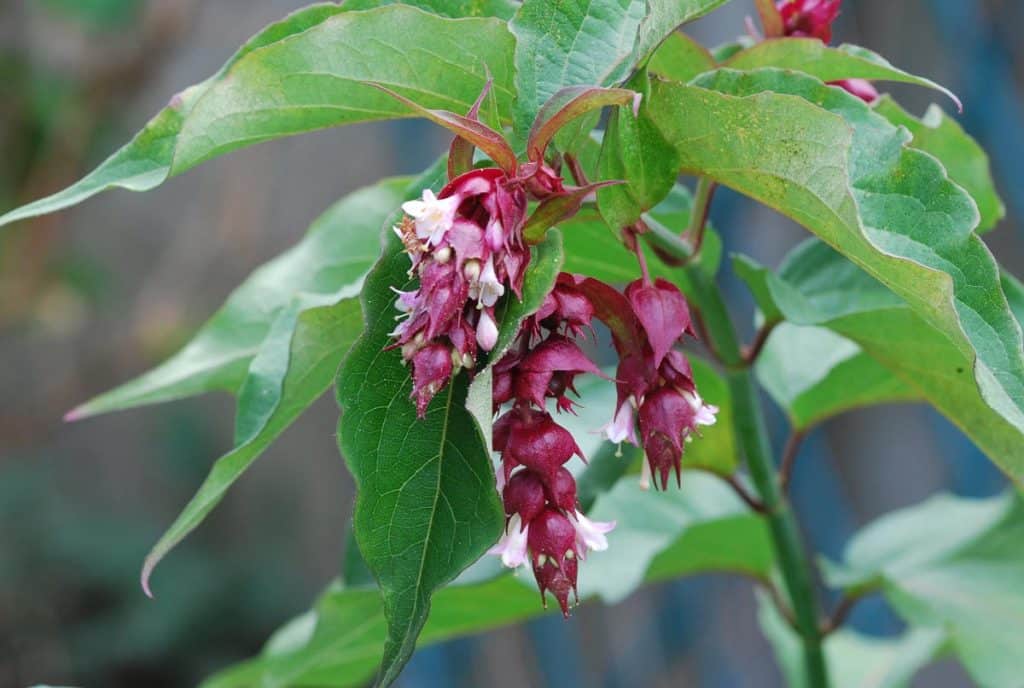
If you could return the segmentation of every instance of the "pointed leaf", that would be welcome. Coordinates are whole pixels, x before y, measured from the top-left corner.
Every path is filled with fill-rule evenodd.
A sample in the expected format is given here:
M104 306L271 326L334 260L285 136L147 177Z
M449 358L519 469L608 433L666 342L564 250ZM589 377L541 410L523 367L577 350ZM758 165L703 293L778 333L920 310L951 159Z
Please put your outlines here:
M659 82L652 84L651 114L680 153L683 170L699 173L761 201L800 222L907 301L912 310L947 337L953 347L972 362L969 366L983 398L1004 424L1024 431L1024 362L1020 327L1008 307L995 262L982 241L972 231L980 218L973 200L949 179L935 158L908 147L908 136L851 95L803 75L773 69L746 73L723 70L700 77L693 86ZM1004 447L988 452L1001 467L1018 480L1024 477L1024 458L1019 449Z
M738 53L724 63L725 67L743 70L750 70L769 67L795 70L809 74L827 82L858 78L873 81L890 81L914 84L939 91L947 96L962 110L961 101L951 91L928 79L910 74L895 67L876 53L858 46L847 44L831 48L815 38L784 38L764 41Z
M728 0L591 0L579 3L544 0L525 0L508 26L517 39L515 51L517 98L513 120L517 133L524 138L542 105L563 88L570 86L611 86L622 82L677 26L706 14Z
M507 118L511 104L513 38L499 19L447 19L399 4L365 12L346 12L343 6L328 4L307 8L257 34L216 76L179 94L133 140L75 185L54 195L0 216L0 225L69 207L114 186L144 192L208 159L254 143L343 124L408 116L408 111L391 98L360 82L378 81L428 107L465 111L472 105L491 71L499 110Z
M970 373L973 358L957 350L950 341L918 316L898 297L849 261L819 241L811 239L796 248L786 259L777 276L768 274L767 282L771 297L789 321L799 324L824 326L847 341L829 356L819 352L819 360L841 360L840 368L860 368L863 376L850 388L879 395L876 401L897 400L908 388L947 416L999 465L1013 474L1011 469L1024 464L1024 435L987 405ZM829 403L816 393L804 399L791 399L790 413L797 424L811 423L815 415L828 411ZM759 376L777 399L789 398L790 383L775 379L786 373L758 367ZM783 357L775 362L793 374L801 366L808 372L817 367L806 363L811 355L777 351ZM877 370L869 371L851 348L851 341L895 377L890 385ZM845 392L840 388L830 404L842 411ZM1013 278L1004 274L1002 281L1008 293L1017 293ZM786 342L769 340L769 347L785 347ZM850 358L838 355L845 349Z
M571 86L559 90L541 107L530 130L527 142L527 154L531 161L542 161L548 145L557 132L569 122L587 113L608 106L617 105L621 106L631 103L636 107L638 94L626 89L585 86Z
M303 294L331 294L348 285L357 293L363 277L380 252L380 229L385 219L402 200L408 179L393 179L355 192L334 205L312 224L305 238L294 247L257 270L229 296L228 300L181 351L156 368L135 379L80 406L69 415L75 419L146 404L156 403L216 390L237 391L246 378L251 360L257 355L275 320L293 300Z
M481 556L497 539L505 518L495 487L488 445L472 415L466 409L467 375L459 375L433 399L424 418L418 420L414 403L410 400L411 378L398 350L384 350L392 341L394 293L390 289L408 287L408 257L401 251L397 239L392 237L385 254L368 278L363 294L366 328L344 363L337 385L342 411L340 442L342 453L356 481L358 493L354 519L355 535L364 558L380 586L388 628L378 685L390 686L407 662L429 612L431 595Z
M481 150L510 175L517 169L517 159L514 153L501 134L471 116L465 116L445 110L428 109L378 83L366 82L367 84L376 88L402 103L414 112L447 129ZM476 107L475 101L471 109Z
M584 201L591 195L600 189L619 184L618 180L610 180L589 184L582 187L574 187L566 189L565 193L550 197L541 202L531 215L527 219L524 225L523 232L525 238L528 243L535 243L542 240L550 228L578 213Z
M396 4L408 5L443 16L452 18L475 17L495 17L505 20L511 19L518 5L512 0L345 0L344 6L347 11L364 10L372 9L382 6Z
M937 105L932 105L921 120L907 113L892 97L884 96L874 106L875 110L895 125L906 127L912 135L911 145L938 158L948 172L951 179L969 192L977 204L981 215L981 220L976 232L983 233L990 230L1006 215L1005 206L998 194L992 176L988 155L980 145L966 133L957 121L949 117Z

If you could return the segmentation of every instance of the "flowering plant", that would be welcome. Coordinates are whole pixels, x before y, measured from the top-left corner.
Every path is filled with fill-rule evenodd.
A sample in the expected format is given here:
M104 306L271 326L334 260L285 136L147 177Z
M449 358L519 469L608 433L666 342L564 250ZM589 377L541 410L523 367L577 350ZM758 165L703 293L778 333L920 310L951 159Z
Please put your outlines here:
M676 29L725 4L727 0L487 0L351 0L309 6L254 36L215 76L180 93L128 144L74 186L0 217L0 225L63 209L114 186L142 192L209 159L248 144L332 126L411 116L426 118L454 135L446 154L420 177L388 179L342 198L294 249L253 275L180 353L152 371L69 412L68 420L223 388L238 395L238 438L145 561L141 583L148 594L155 565L206 517L241 474L302 411L333 385L341 408L339 447L358 487L345 570L316 607L312 629L211 680L211 685L360 685L378 668L377 684L391 685L418 644L542 613L551 598L565 616L590 597L616 602L644 582L706 571L741 571L758 583L763 626L794 686L860 685L858 676L884 674L893 653L905 659L880 685L895 685L943 651L953 653L983 685L1013 685L1021 666L987 618L1003 611L973 583L979 576L1021 608L1020 592L999 573L1024 564L1004 543L1024 525L1024 508L1016 492L977 504L946 497L881 521L853 540L843 561L818 569L806 550L786 491L803 435L852 407L910 400L930 403L956 423L1019 487L1024 477L1024 356L1019 315L1024 288L999 267L981 238L1004 214L981 149L938 107L919 120L876 89L880 81L916 84L959 100L932 81L900 70L865 48L831 45L842 0L760 0L743 37L709 51ZM722 185L775 209L814 234L773 271L737 254L731 264L758 304L755 335L742 346L718 285L722 243L709 221L713 195ZM854 602L872 594L884 594L912 628L900 639L870 641L842 625ZM775 462L756 380L791 422L791 442ZM822 571L835 611L822 612L818 579ZM940 526L951 534L948 548L928 542ZM935 590L957 586L954 605ZM502 571L528 566L533 578ZM1021 614L1005 622L1024 633Z

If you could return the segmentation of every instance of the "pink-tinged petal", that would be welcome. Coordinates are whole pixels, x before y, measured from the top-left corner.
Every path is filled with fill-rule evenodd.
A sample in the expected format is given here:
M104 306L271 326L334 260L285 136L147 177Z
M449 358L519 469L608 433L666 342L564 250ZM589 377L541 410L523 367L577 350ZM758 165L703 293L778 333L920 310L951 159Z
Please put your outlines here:
M870 81L863 79L848 79L839 81L827 82L831 85L837 86L843 89L862 100L868 104L873 104L879 97L879 93Z
M484 306L489 308L494 306L504 293L505 291L504 287L498 279L494 267L493 261L489 257L484 265L478 281L478 300Z
M626 442L639 446L635 430L635 411L631 399L619 405L619 406L611 422L601 428L602 433L612 443L619 444Z
M509 568L518 568L528 561L528 552L527 545L529 537L529 527L523 524L519 515L515 514L509 520L505 532L496 544L488 550L488 554L500 556L503 565Z
M592 521L579 511L573 510L571 517L576 532L577 550L582 553L585 549L593 551L605 551L608 547L607 535L615 528L617 522L602 522Z

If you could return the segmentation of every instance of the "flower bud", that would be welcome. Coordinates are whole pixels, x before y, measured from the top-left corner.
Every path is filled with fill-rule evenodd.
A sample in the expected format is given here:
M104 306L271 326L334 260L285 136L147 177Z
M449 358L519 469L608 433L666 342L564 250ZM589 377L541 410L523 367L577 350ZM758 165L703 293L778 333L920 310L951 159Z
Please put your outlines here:
M485 351L491 351L496 345L499 333L491 311L488 309L480 311L480 317L476 331L476 339L481 348Z
M528 421L511 424L505 451L509 458L545 476L549 476L554 473L575 454L582 457L582 453L569 431L555 422L546 412L535 412Z
M576 592L578 565L576 548L576 531L569 519L560 512L549 508L539 515L531 524L528 535L528 546L530 551L534 574L546 607L545 591L549 591L555 596L565 617L569 615L569 592Z
M555 506L569 513L575 512L577 504L577 487L575 477L563 466L547 477L543 484L547 500Z
M527 469L512 474L504 488L502 496L506 514L510 516L518 513L524 526L533 521L544 509L546 497L544 484L538 474Z
M452 372L452 360L449 348L442 344L436 343L425 346L415 353L412 358L413 370L413 389L412 396L415 397L418 416L422 418L425 414L430 401L435 395L448 381Z
M840 10L841 0L779 0L776 4L783 22L784 35L788 36L817 38L826 43L831 42L832 30L832 24L838 16Z

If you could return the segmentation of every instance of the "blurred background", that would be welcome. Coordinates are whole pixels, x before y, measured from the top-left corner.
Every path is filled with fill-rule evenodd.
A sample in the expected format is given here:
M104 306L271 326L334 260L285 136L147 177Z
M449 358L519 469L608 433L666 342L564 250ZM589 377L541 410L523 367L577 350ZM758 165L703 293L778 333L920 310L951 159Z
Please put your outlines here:
M335 448L336 406L323 398L272 447L198 531L171 555L155 576L156 601L146 600L137 583L142 558L232 440L233 405L227 396L205 397L64 425L60 416L78 403L144 371L178 348L250 270L297 241L311 220L339 196L388 174L417 173L443 148L446 137L423 123L406 122L345 128L250 148L209 163L144 196L114 191L64 213L21 224L0 235L0 688L46 683L110 688L190 686L216 669L256 653L272 629L308 606L338 570L353 489ZM292 0L1 0L0 10L0 212L65 186L121 145L176 92L212 73L252 32L306 3ZM754 596L746 581L703 577L648 589L615 608L586 607L567 622L552 618L425 650L416 656L401 682L404 688L466 686L776 686L782 681L756 625ZM1011 271L1024 274L1024 42L1024 3L1006 0L846 0L836 38L873 48L899 66L952 87L967 105L960 121L989 151L1009 216L987 240ZM941 490L976 496L997 493L1005 482L977 450L940 416L920 406L858 410L813 433L806 443L794 480L795 498L809 537L818 551L837 558L848 536L865 521ZM723 191L712 213L729 246L774 266L803 233L787 221ZM736 0L689 31L710 45L741 33L751 2ZM858 605L851 619L858 630L883 635L900 632L899 622L878 599ZM916 686L970 686L961 671L948 662L925 670ZM892 89L912 111L921 114L935 95L921 90ZM743 325L751 321L752 304L738 283L726 285ZM775 413L773 429L780 445L786 433L783 419Z

